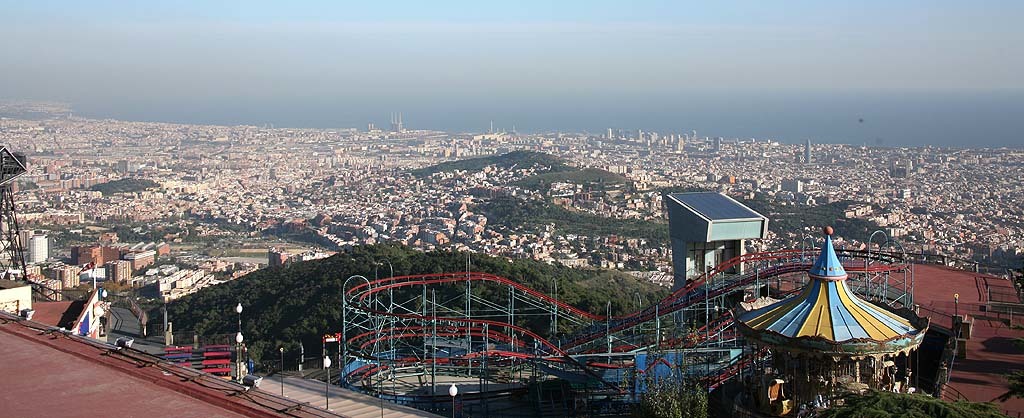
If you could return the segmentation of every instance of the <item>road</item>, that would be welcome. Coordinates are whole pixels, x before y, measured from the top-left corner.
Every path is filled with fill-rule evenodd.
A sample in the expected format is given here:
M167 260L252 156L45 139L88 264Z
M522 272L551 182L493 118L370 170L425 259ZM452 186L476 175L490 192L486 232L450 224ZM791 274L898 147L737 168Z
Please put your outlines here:
M110 312L110 316L107 333L107 341L113 343L120 337L134 338L135 341L132 347L150 354L158 355L163 352L163 341L162 336L151 336L147 339L143 339L141 335L141 325L139 321L128 308L111 307Z

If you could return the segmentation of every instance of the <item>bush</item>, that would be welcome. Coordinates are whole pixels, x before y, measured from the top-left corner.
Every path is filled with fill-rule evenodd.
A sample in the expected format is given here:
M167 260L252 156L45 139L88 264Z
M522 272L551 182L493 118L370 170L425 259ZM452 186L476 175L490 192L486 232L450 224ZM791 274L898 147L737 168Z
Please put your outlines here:
M1005 418L1006 416L999 411L998 407L990 403L978 403L962 401L954 402L949 402L919 394L900 394L888 392L872 392L863 396L850 396L845 399L845 405L832 408L820 415L824 418L929 418L933 417L954 418Z
M649 385L648 393L643 394L637 407L633 414L634 418L708 418L708 399L706 390L698 384L682 384L673 381Z

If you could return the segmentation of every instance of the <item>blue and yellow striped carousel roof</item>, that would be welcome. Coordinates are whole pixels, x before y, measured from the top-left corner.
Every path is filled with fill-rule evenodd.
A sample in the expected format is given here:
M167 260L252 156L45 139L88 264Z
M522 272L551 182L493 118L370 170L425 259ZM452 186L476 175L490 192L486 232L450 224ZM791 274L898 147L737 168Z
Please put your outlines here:
M912 334L918 331L909 321L884 309L862 300L849 289L846 282L846 273L836 255L830 238L827 234L820 255L808 273L811 280L800 294L765 307L739 315L738 321L755 331L774 332L790 338L817 337L838 343L855 339L868 339L876 341L885 341Z

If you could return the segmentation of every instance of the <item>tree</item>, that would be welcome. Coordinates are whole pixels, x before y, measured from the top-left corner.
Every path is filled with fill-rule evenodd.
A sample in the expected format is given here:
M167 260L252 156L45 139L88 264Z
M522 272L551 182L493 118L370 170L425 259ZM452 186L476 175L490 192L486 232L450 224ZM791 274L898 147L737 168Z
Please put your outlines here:
M307 347L319 345L323 334L338 332L342 327L342 285L347 277L358 274L372 278L380 260L391 260L396 275L465 271L466 254L447 250L423 252L399 245L382 244L369 246L357 246L327 259L293 263L286 266L267 268L223 284L208 287L169 303L166 308L176 330L193 332L201 336L234 333L237 321L234 305L243 303L243 333L253 358L276 358L278 347L285 346L287 351L297 350L300 340ZM612 301L612 315L621 315L635 308L631 298L620 297L638 292L644 300L659 300L667 294L666 289L619 272L573 269L532 260L508 260L476 253L472 258L472 269L505 277L542 292L553 291L553 280L557 280L558 298L566 303L590 312L604 312L608 301ZM492 301L507 300L509 290L506 286L486 283L471 287L475 297ZM520 318L517 314L516 324L544 335L550 330L550 319L546 314ZM409 287L395 290L395 300L418 301L421 289ZM437 289L438 301L461 296L463 292L459 287L443 286ZM162 311L155 309L149 313L151 318L161 318Z
M853 395L846 397L844 405L834 407L824 412L821 416L825 418L928 418L933 417L956 418L1007 418L996 405L989 403L978 403L962 401L950 402L920 394L901 394L889 392L880 392L874 391L862 396Z
M1024 371L1017 371L1006 375L1010 389L1005 393L997 398L999 400L1004 402L1012 398L1024 398ZM1016 342L1020 346L1022 340L1018 338Z
M648 384L649 390L642 396L639 404L633 414L634 418L708 418L708 399L706 390L698 384L681 384L675 381Z
M110 280L103 282L102 287L113 294L117 294L131 289L129 285L117 282Z

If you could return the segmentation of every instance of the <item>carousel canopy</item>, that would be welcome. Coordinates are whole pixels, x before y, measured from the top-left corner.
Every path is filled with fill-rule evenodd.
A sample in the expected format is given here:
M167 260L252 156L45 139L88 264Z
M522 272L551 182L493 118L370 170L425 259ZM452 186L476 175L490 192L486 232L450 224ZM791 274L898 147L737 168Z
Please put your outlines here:
M827 228L821 253L808 273L811 280L800 294L765 307L742 314L737 320L756 332L769 332L790 338L817 337L839 343L856 339L867 339L881 342L917 333L917 329L907 320L884 309L862 300L849 289L846 282L847 275L834 250L830 236L832 228Z

